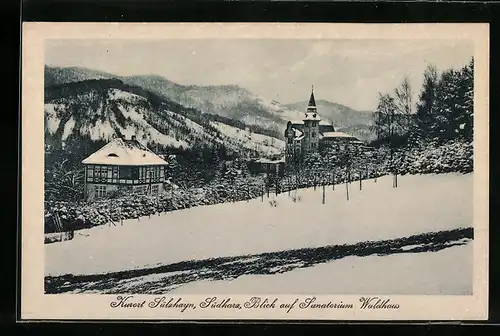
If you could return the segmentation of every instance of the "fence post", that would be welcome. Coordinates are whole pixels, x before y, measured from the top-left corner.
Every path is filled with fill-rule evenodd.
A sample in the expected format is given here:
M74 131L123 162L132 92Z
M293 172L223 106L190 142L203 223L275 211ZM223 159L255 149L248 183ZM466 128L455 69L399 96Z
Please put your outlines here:
M346 180L346 191L347 199L349 202L349 184L347 178Z
M249 202L250 198L250 190L248 182L248 180L246 184L247 190L247 202Z

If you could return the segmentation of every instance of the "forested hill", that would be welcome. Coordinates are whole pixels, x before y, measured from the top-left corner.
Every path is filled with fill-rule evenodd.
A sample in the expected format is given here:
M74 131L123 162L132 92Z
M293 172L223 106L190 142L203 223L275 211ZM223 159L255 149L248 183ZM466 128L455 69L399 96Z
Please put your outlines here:
M200 152L207 148L225 152L234 155L273 155L280 152L283 144L279 139L253 133L257 130L241 122L237 123L222 119L217 116L202 113L197 109L184 106L141 87L125 83L119 79L93 79L46 86L45 91L45 125L46 145L50 148L61 148L64 144L67 149L74 148L84 152L92 151L83 145L84 143L101 145L115 136L127 136L136 135L140 140L161 151L171 152L175 150ZM84 156L90 153L79 153Z
M153 93L162 98L179 104L187 108L192 108L204 114L216 115L227 120L242 122L256 132L283 139L283 134L287 121L302 118L307 102L302 102L287 105L255 94L237 85L181 85L161 76L152 75L119 76L95 70L75 67L69 68L52 67L46 66L45 71L46 85L65 84L86 79L104 79L115 78L134 87L139 87ZM319 114L325 119L332 122L336 128L353 134L366 141L374 137L370 129L371 117L369 112L357 111L349 107L319 99L317 101ZM304 97L297 97L298 100L309 98L309 92L304 92Z

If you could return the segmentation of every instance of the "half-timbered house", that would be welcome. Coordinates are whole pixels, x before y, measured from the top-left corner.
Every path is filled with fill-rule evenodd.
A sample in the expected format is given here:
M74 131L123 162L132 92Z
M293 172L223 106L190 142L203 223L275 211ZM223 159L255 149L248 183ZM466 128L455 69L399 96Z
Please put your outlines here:
M121 191L138 193L152 195L157 195L163 191L163 185L165 181L165 169L167 162L150 150L143 144L137 140L135 136L130 139L116 138L82 161L85 167L85 189L87 198L91 199L107 197Z

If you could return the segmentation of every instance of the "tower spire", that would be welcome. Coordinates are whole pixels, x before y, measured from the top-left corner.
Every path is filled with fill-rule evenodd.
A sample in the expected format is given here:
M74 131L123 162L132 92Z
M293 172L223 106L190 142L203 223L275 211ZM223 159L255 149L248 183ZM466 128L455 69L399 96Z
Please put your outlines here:
M309 100L308 107L316 107L315 99L314 94L314 86L312 86L312 88L311 95Z

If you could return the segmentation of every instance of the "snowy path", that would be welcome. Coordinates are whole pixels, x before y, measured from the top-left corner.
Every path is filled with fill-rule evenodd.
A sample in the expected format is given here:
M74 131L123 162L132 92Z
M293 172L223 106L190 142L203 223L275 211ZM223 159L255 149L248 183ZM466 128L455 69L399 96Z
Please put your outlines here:
M404 238L375 242L371 241L348 245L340 245L301 249L234 257L225 257L205 260L189 261L146 269L125 271L107 274L74 276L48 277L45 282L45 290L47 294L70 292L76 293L89 292L109 294L122 293L162 294L192 282L220 280L230 280L249 275L269 275L288 272L301 268L308 268L348 257L354 257L381 256L386 256L398 254L427 254L457 246L465 245L473 239L473 230L469 228L433 233L422 234ZM353 267L357 264L357 260L351 260ZM239 294L240 289L235 289L235 294ZM463 278L467 279L466 274L461 274ZM184 293L190 293L188 288ZM260 288L266 288L265 284ZM436 269L437 275L440 270ZM400 269L399 274L404 270Z
M366 241L377 241L411 236L417 234L472 227L472 174L445 174L441 175L405 176L399 177L399 188L392 188L392 178L388 177L364 181L362 191L356 182L350 185L350 201L346 200L345 185L336 186L334 191L331 186L326 189L326 204L322 204L322 188L299 190L300 201L295 204L286 192L277 196L277 207L271 207L266 197L262 203L260 198L241 202L198 207L135 220L125 220L123 226L101 226L79 231L73 240L45 245L45 274L55 276L67 274L79 275L105 273L149 268L192 260L237 256L356 243Z

